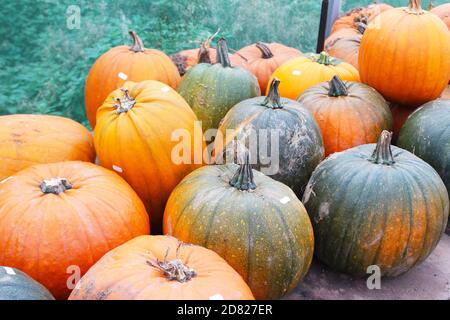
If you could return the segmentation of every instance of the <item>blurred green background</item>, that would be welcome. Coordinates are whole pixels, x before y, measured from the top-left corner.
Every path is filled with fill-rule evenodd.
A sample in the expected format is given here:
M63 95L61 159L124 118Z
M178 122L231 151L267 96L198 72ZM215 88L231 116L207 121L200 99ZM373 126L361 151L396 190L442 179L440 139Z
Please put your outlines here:
M220 27L231 48L236 49L257 41L280 42L300 49L304 52L315 51L321 4L320 0L142 0L103 0L99 1L77 0L22 0L18 1L2 1L0 8L0 80L0 114L23 113L41 113L68 116L87 125L84 109L84 82L90 67L99 56L113 46L130 43L127 32L131 29L137 31L147 48L156 48L171 54L180 50L194 47ZM67 24L67 8L73 4L81 9L80 29L68 29ZM358 6L371 4L372 0L342 0L342 12ZM407 6L408 0L387 0L383 2L396 6ZM446 0L434 0L435 5L447 2ZM423 0L423 7L428 7L429 1Z

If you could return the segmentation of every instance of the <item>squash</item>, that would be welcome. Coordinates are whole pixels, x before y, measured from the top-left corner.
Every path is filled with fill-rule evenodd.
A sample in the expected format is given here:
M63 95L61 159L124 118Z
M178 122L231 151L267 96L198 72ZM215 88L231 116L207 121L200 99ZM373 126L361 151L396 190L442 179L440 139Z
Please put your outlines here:
M95 158L95 151L92 137L88 130L80 124L70 119L57 116L22 114L10 115L0 116L0 181L31 165L42 163L50 163L64 161L77 160L90 162L94 162Z
M164 233L171 235L185 242L201 245L216 252L223 258L243 277L257 299L277 299L296 287L308 270L312 259L314 238L310 220L302 204L290 188L251 168L248 153L240 165L233 164L205 166L191 173L175 188L168 201L164 217Z
M149 233L148 216L142 203L136 194L125 181L113 172L87 162L70 161L51 164L42 164L33 166L19 172L0 183L0 264L20 269L42 284L58 299L66 299L70 292L67 284L71 275L69 267L75 267L82 274L109 250L137 236Z
M379 15L376 23L369 23L361 41L359 60L359 67L362 82L374 88L384 96L388 101L409 106L414 108L427 102L438 98L449 82L450 76L450 32L445 25L437 16L421 9L421 0L409 0L409 7L389 10Z
M288 47L278 43L271 43L267 44L260 42L257 43L250 45L239 50L232 57L232 62L239 66L245 68L255 75L258 80L261 92L266 92L268 86L270 85L269 80L274 71L285 62L302 55L301 52L294 48Z
M431 9L430 12L436 15L441 19L443 20L443 21L447 26L450 31L450 3L446 3L444 4L443 4Z
M373 89L363 84L356 82L343 82L338 76L334 76L332 80L310 88L299 97L298 102L313 114L321 130L324 142L325 150L325 156L354 147L359 145L376 142L380 134L383 130L392 130L393 122L392 116L387 103L381 95Z
M228 110L240 101L260 95L260 89L256 77L248 71L240 67L235 67L231 65L228 53L227 45L225 39L221 38L218 42L217 47L217 51L218 63L213 65L203 63L197 65L189 70L183 78L177 90L184 98L193 110L202 124L203 131L210 129L217 129L219 125L220 120L224 117Z
M142 41L134 31L130 31L130 35L134 42L132 46L119 46L111 49L100 57L99 57L90 70L86 81L85 90L85 104L87 117L93 129L96 124L96 113L98 109L111 92L122 87L126 80L138 82L146 80L156 80L164 83L176 89L180 81L180 76L176 67L169 57L159 50L145 48Z
M368 267L374 265L380 268L381 276L396 276L406 272L427 258L439 242L446 226L449 212L449 200L445 185L435 170L422 160L405 150L390 145L392 134L384 130L377 144L366 144L332 155L322 162L314 172L307 187L303 200L312 221L316 240L315 252L317 257L334 270L360 277L367 276Z
M339 75L343 80L354 81L359 81L359 75L357 70L351 65L329 56L325 51L318 55L312 54L308 57L302 57L296 58L285 63L276 70L270 80L271 84L274 78L278 78L281 82L279 89L281 96L294 100L298 98L306 89L325 81L330 81L335 75Z
M449 128L450 120L450 100L438 100L427 103L410 115L400 132L398 143L400 147L410 151L431 165L440 175L450 194L450 132Z
M0 300L54 300L54 298L48 290L42 285L21 271L10 267L0 266Z
M393 118L393 137L392 141L395 143L397 142L400 132L403 126L410 114L412 114L415 110L413 108L396 104L391 104L390 108Z
M113 91L97 112L97 125L94 132L94 141L101 166L115 171L127 181L140 197L144 203L151 218L152 233L161 233L162 217L166 201L173 189L188 173L202 165L202 153L203 149L197 150L197 146L202 147L202 133L194 113L184 99L174 90L160 82L148 80L140 83L126 82L121 89ZM186 133L189 139L188 144L189 150L180 150L186 153L178 156L177 150L179 143L173 137L179 133L183 137ZM200 142L196 143L196 136ZM199 155L194 157L195 152Z
M236 105L228 112L219 128L220 136L227 139L215 139L216 163L219 159L218 155L223 155L223 149L229 148L234 141L238 140L250 150L255 150L256 159L254 168L287 185L301 198L305 187L313 170L324 159L324 150L322 138L319 127L311 114L295 101L287 99L281 99L278 89L280 83L279 79L274 79L271 85L271 89L267 97L258 97L242 101ZM247 139L250 133L254 135L255 139Z
M70 295L69 300L212 300L255 300L247 285L236 271L232 268L218 255L212 251L199 246L185 244L172 237L164 236L146 236L138 237L109 252L84 275Z

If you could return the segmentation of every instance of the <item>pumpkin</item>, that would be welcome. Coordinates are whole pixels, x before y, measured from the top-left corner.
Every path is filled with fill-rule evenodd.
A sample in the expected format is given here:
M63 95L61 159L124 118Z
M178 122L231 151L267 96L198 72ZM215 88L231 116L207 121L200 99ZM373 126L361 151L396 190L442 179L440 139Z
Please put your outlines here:
M443 180L450 193L450 132L449 128L450 118L450 100L437 100L428 103L423 106L410 115L400 132L398 143L400 147L410 151L431 165L439 174Z
M336 152L342 151L359 145L376 142L380 134L383 130L392 130L393 121L389 106L382 96L373 89L363 84L355 82L344 82L336 75L331 81L322 83L307 90L299 97L298 102L305 108L311 111L320 127L324 142L326 156Z
M231 65L229 57L227 45L225 39L221 38L218 42L217 47L217 55L218 63L213 65L203 63L197 65L189 70L183 78L178 88L178 92L184 97L202 123L203 132L209 129L217 129L220 121L225 115L230 108L240 101L260 95L260 90L256 77L248 71L240 67L235 67Z
M164 217L164 233L174 236L183 241L203 246L216 252L223 258L243 277L257 299L277 299L296 287L308 270L312 259L314 238L310 220L302 204L290 188L251 168L248 153L240 165L233 164L205 166L191 173L177 186L169 198Z
M135 32L129 31L134 43L132 46L122 46L114 47L97 59L89 72L86 82L85 89L85 104L87 116L93 129L96 124L96 114L97 110L112 91L122 87L126 80L138 82L146 80L156 80L165 83L173 88L177 87L180 81L180 76L176 67L169 57L159 50L145 48L142 41Z
M42 163L48 163L64 161L76 160L92 162L95 160L95 151L92 137L88 130L80 124L70 119L57 116L16 114L18 115L12 115L0 116L0 181L31 165Z
M442 93L440 97L440 98L445 99L450 99L450 85L448 85L444 91Z
M430 12L436 15L444 21L450 31L450 3L446 3L431 9Z
M278 43L273 43L267 44L260 42L250 45L239 50L232 57L236 64L245 68L255 75L258 80L261 91L265 93L269 84L269 80L274 71L285 62L302 55L300 51L294 48L288 47Z
M14 268L8 267L0 266L0 300L54 300L54 298L46 288L23 272Z
M335 75L339 75L343 80L354 81L359 81L359 75L357 70L351 65L329 56L325 51L318 55L312 54L308 57L302 57L296 58L285 63L276 70L270 80L270 84L274 78L278 78L281 82L279 89L281 96L295 100L307 89L322 82L331 80Z
M0 202L0 265L6 265L22 270L49 289L57 299L66 299L70 292L67 284L69 279L68 268L75 266L82 274L109 250L137 236L149 233L148 216L142 203L136 194L125 181L113 172L87 162L71 161L51 164L35 165L17 173L1 183Z
M408 8L398 8L387 11L379 15L377 23L369 23L361 41L359 60L359 65L361 80L381 93L388 101L409 106L413 108L439 97L449 81L450 77L450 32L438 17L421 9L421 0L410 0Z
M151 217L152 233L161 233L162 217L167 199L175 186L189 173L202 164L202 149L198 151L197 147L202 147L202 133L194 113L184 99L174 90L160 82L148 80L140 83L126 82L121 89L113 91L98 111L97 118L98 122L94 132L94 140L101 166L114 170L128 182L142 199ZM180 158L176 152L179 142L172 138L177 132L181 135L188 134L191 141L187 141L189 149ZM200 155L200 160L193 156L195 152ZM197 146L195 137L199 137L200 141Z
M400 132L400 131L410 114L414 112L416 110L409 107L396 104L391 104L390 108L393 118L393 142L397 142Z
M172 237L166 236L148 236L138 237L109 252L85 274L71 294L68 300L219 300L254 300L252 293L247 285L236 271L232 268L218 255L212 251L199 246L185 244Z
M449 200L445 186L438 174L432 167L408 151L390 145L392 134L384 130L377 144L367 144L334 154L321 163L313 173L304 196L303 201L313 223L316 244L315 249L316 256L334 270L356 276L367 276L368 267L375 265L380 268L381 276L394 276L402 274L426 259L438 243L446 227L449 208Z
M297 102L287 99L281 99L278 89L280 83L279 79L274 79L271 85L271 89L267 97L258 97L242 101L236 105L228 112L219 128L222 139L215 138L216 155L222 155L224 150L235 140L243 142L249 150L256 150L257 159L254 168L289 186L297 195L301 196L312 172L315 168L324 158L324 150L322 138L319 127L311 113L306 110ZM255 139L246 139L250 132L254 133ZM232 134L227 135L231 130Z

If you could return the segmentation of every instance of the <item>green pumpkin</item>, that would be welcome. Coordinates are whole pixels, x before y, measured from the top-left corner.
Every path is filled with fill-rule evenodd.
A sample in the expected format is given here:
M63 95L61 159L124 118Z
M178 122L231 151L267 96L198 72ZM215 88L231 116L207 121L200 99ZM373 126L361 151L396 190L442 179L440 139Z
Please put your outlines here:
M197 65L191 68L184 76L178 88L178 91L188 103L202 123L202 127L204 132L208 129L217 129L222 118L224 117L228 110L240 101L260 95L260 89L256 77L245 69L231 66L225 39L220 39L217 46L217 51L218 63L212 65L203 63Z
M231 265L246 281L257 299L277 299L296 287L308 270L313 256L313 232L309 218L302 204L290 188L251 168L246 157L245 163L239 166L235 164L206 166L196 170L187 176L175 189L168 200L164 217L164 233L171 235L185 242L200 245L215 251Z
M398 142L398 146L410 151L428 163L438 172L445 184L450 195L450 100L436 100L426 104L414 112L407 120L401 130Z
M449 205L449 200L445 186L436 171L424 161L407 151L390 145L392 134L387 131L383 131L377 144L367 144L333 154L320 164L314 172L307 187L303 200L312 221L316 240L315 254L318 258L333 269L356 276L367 276L368 267L374 265L379 266L382 276L394 276L404 273L427 258L439 242L447 224Z
M0 300L54 300L54 298L48 290L42 285L18 269L0 266Z
M256 158L254 168L287 185L300 197L301 197L311 175L314 169L324 159L324 147L320 129L312 114L297 102L289 99L281 98L278 89L280 82L277 78L271 84L268 97L258 97L242 101L236 105L228 112L219 128L223 138L215 140L217 156L223 155L223 147L235 140L243 142ZM248 136L252 129L254 138L249 140ZM234 132L230 137L226 132ZM224 159L216 159L219 163Z

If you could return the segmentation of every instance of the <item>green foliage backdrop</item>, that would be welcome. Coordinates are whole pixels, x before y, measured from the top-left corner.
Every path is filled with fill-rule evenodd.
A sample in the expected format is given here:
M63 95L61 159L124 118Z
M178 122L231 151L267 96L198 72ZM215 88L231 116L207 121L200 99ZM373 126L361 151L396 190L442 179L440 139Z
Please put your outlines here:
M316 0L139 0L92 1L88 0L22 0L3 2L0 8L0 80L0 114L21 113L40 113L64 115L86 124L84 108L84 82L90 67L98 56L112 47L129 42L127 33L130 29L138 32L147 47L160 49L169 54L194 46L221 27L221 34L227 38L231 48L236 49L257 41L277 41L300 49L304 52L313 51L316 43L321 1ZM81 8L81 19L80 30L67 28L68 8L71 4ZM373 2L369 0L343 0L343 11ZM384 2L397 6L407 5L407 0L388 0ZM437 6L446 0L434 1ZM426 7L429 1L423 1Z

